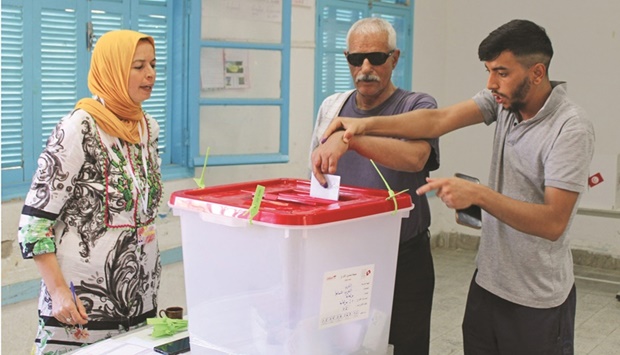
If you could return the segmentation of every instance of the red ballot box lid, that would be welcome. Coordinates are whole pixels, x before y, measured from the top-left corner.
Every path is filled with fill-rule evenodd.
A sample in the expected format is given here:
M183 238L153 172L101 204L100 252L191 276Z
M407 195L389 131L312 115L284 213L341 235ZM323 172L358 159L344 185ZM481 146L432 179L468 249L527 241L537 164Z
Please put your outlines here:
M249 210L252 204L256 187L260 185L266 188L258 212L251 220L272 224L294 226L315 225L357 218L399 210L409 210L413 208L413 204L408 193L400 193L390 200L388 190L362 188L342 185L339 191L339 197L337 201L310 197L310 180L286 178L255 181L176 191L172 193L169 203L171 207L198 212L243 219L250 219Z

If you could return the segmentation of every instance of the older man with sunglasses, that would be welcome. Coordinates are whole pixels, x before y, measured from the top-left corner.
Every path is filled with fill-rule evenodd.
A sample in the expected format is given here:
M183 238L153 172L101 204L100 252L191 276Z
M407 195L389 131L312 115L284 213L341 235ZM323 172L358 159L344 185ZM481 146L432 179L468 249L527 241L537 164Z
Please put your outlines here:
M409 216L402 220L389 341L393 344L396 355L428 354L429 348L431 311L434 287L434 271L429 239L430 211L426 197L417 195L413 192L424 183L430 172L439 168L439 148L438 139L420 140L408 140L374 136L356 136L346 144L337 132L324 142L319 141L330 122L335 116L362 117L396 114L422 108L437 108L435 98L427 94L410 92L396 87L391 80L392 73L398 62L400 52L396 47L396 32L390 23L380 18L366 18L355 22L348 32L346 57L355 86L355 90L334 94L324 100L319 110L311 144L311 163L313 171L341 175L341 184L373 188L386 188L383 181L369 160L376 162L381 173L394 191L408 190L415 205ZM314 174L323 178L322 174Z

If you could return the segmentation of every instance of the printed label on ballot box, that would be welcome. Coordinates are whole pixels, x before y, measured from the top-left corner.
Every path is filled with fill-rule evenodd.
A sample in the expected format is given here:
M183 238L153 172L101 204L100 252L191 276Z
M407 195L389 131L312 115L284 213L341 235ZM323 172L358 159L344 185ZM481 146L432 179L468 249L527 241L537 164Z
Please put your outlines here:
M372 292L374 271L374 264L367 265L325 272L322 287L322 295L320 307L319 328L322 329L357 320L364 319L369 317L370 304Z

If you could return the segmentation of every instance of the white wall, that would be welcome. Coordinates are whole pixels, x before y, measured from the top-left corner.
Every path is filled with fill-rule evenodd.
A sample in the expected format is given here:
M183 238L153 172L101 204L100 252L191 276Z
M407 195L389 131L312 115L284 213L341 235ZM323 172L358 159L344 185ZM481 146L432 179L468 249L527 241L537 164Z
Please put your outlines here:
M537 0L505 1L479 0L417 0L415 9L413 90L427 92L435 96L442 107L471 97L486 84L486 72L477 58L477 45L490 31L513 18L528 18L547 28L556 52L550 68L551 79L568 81L570 97L586 109L595 125L597 140L596 147L597 153L620 154L620 141L616 137L620 131L615 105L620 79L620 1ZM313 120L315 8L293 6L290 125L290 162L285 164L209 167L205 176L207 185L214 185L268 178L287 177L306 178L309 139L312 131ZM451 175L460 171L487 180L493 129L480 126L451 133L441 139L441 168L434 176ZM31 260L22 260L15 240L18 220L23 201L2 202L2 286L39 277ZM573 247L620 258L620 219L577 215L572 231ZM33 317L2 317L2 339L22 340L16 344L26 344L34 335ZM457 232L476 235L476 231L455 225L453 212L433 198L431 202L433 218L432 233ZM160 248L164 250L180 246L180 233L177 218L170 215L160 221ZM29 301L3 307L2 314L31 314L36 311L34 302ZM165 183L165 191L168 195L173 191L194 187L191 179ZM9 343L3 340L5 350ZM13 349L24 349L18 345Z

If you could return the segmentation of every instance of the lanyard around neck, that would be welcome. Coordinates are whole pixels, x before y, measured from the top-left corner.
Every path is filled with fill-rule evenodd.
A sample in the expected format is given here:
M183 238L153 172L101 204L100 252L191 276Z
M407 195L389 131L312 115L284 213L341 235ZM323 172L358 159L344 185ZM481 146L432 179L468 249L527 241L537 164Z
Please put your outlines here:
M144 174L144 187L137 178L134 172L133 164L131 158L131 152L129 149L129 143L126 142L128 158L130 165L129 173L136 187L138 196L142 203L142 208L145 215L148 215L148 199L150 187L148 181L148 169L146 155L145 153L149 153L147 148L145 152L145 147L148 143L143 143L142 128L142 121L138 122L139 142L141 150L142 163ZM93 98L105 106L105 100L94 94ZM122 153L122 146L119 138L115 137L119 149ZM142 120L147 124L146 123L146 119ZM98 132L100 128L97 126Z
M143 141L142 137L141 121L138 124L138 129L140 140L139 146L140 145L142 161L142 167L144 174L144 184L142 184L135 174L134 170L134 165L131 159L131 152L129 149L129 144L125 143L127 150L128 157L130 164L128 171L137 189L138 197L141 201L142 205L142 209L145 215L149 214L148 213L148 200L150 187L148 181L148 169L146 156L148 149L145 150L145 144ZM119 138L115 137L120 150L122 149L121 142Z

